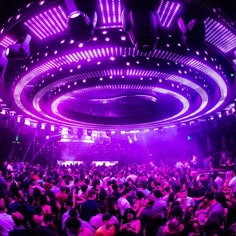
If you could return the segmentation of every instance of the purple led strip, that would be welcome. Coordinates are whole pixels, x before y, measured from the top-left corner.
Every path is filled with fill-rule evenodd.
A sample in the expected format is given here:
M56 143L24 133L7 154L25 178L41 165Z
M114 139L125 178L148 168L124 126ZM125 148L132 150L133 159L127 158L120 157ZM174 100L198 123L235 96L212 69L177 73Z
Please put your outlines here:
M98 12L100 13L99 16L101 16L102 22L102 26L116 25L120 25L121 23L121 1L119 0L99 0L98 2L99 7Z
M175 2L170 1L166 1L162 0L157 11L157 12L160 17L160 21L162 26L166 28L169 28L175 17L180 9L180 4Z
M35 36L41 40L47 38L65 31L67 26L67 22L66 15L64 11L61 6L57 6L40 13L24 22L24 25L29 28L29 29Z
M215 19L207 18L204 23L205 23L206 31L206 41L213 45L223 52L223 53L227 53L235 48L236 48L236 37L234 33L229 30L226 26L221 23L214 20Z
M8 36L6 36L0 41L0 45L4 47L5 48L6 48L11 45L15 43L15 40L12 38Z

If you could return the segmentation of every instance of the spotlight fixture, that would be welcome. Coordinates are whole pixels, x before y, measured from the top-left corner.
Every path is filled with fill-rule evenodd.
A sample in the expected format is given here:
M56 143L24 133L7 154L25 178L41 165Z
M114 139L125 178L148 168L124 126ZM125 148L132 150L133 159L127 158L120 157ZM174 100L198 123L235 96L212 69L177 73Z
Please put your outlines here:
M68 13L68 29L70 33L72 39L76 41L88 41L93 35L97 22L97 14L95 10L96 4L96 0L83 0L75 2L74 0L64 0Z
M9 46L6 50L6 55L9 59L20 60L26 59L30 54L30 49L31 35L27 34L23 40L21 41L20 39L16 44L12 45Z
M153 50L156 46L157 42L158 29L160 24L159 16L156 10L159 4L159 1L154 1L150 0L146 1L141 1L125 0L125 7L122 13L122 22L124 30L128 33L131 40L133 44L138 50L146 52Z
M4 77L5 75L6 69L8 62L8 58L6 56L6 49L1 47L0 48L0 80L1 82L4 81Z
M188 4L190 5L190 9L194 9L191 11L192 10L184 11L184 12L180 18L179 16L178 22L178 26L181 32L182 36L182 40L185 45L194 48L198 48L202 46L205 40L205 27L203 19L204 19L204 11L203 13L200 9L199 10L197 4L195 7L194 3L189 2Z

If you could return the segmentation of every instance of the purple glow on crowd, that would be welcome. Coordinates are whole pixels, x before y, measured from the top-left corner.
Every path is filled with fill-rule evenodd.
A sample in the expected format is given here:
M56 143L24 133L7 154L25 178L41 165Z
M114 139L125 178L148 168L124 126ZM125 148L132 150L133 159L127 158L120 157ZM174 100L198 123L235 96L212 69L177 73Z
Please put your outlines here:
M24 23L35 36L41 40L44 39L48 38L63 32L66 30L67 26L67 22L66 15L64 11L61 6L57 6L43 12L29 19Z

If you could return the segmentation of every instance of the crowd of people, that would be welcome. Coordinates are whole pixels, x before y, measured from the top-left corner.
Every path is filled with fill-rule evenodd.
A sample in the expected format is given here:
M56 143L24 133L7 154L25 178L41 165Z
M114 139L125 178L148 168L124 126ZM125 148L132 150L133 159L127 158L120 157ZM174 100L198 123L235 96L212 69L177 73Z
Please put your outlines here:
M0 236L23 236L27 235L40 236L52 236L56 235L75 236L109 236L118 235L157 236L178 235L191 236L204 235L209 236L236 235L236 172L233 167L226 171L220 173L212 169L203 169L196 166L175 164L175 166L169 166L162 162L158 167L152 163L134 164L108 166L82 165L70 165L66 166L52 165L44 166L25 163L10 163L4 162L0 169Z

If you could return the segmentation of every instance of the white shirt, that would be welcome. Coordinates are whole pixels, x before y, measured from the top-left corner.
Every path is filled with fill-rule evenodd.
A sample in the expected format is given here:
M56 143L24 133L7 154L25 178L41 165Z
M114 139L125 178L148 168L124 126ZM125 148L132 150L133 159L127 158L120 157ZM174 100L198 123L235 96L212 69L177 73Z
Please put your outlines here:
M222 178L218 176L217 176L214 182L217 184L219 192L220 191L221 191L224 185L224 182Z
M129 178L133 180L133 182L137 182L136 181L138 177L137 175L131 174L130 175L126 177L126 182Z
M120 210L122 216L123 216L126 209L131 208L131 206L129 202L126 198L122 197L120 197L117 202L118 206L118 207Z
M187 195L185 202L185 204L184 204L179 197L178 199L176 200L180 202L180 205L182 208L187 207L191 207L189 206L194 207L195 205L195 201L192 199L194 198L192 198L188 196Z
M97 229L103 225L104 224L102 219L103 215L104 214L98 214L95 216L91 217L90 221L89 222L90 225ZM114 216L113 215L111 219L112 223L112 224L119 225L119 223L118 219Z
M3 236L8 236L9 232L10 231L14 229L14 223L12 218L11 215L9 215L5 213L0 213L0 235Z

